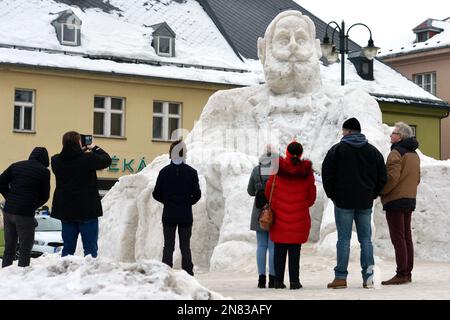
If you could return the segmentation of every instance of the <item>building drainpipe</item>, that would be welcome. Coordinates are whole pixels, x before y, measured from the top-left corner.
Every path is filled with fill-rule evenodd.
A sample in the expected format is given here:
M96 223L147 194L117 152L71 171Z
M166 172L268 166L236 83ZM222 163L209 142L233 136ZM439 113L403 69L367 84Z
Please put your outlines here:
M445 116L442 116L440 120L439 133L440 141L439 145L440 153L440 160L444 160L442 158L442 120L448 117L450 113L450 111L448 111Z

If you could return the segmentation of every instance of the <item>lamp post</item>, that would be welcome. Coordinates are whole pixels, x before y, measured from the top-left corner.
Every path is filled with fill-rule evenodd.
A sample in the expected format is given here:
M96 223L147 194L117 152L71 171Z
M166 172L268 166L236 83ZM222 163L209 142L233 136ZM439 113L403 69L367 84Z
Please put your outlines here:
M362 49L363 54L367 59L372 60L376 57L377 53L380 48L374 46L374 42L372 38L372 33L369 27L362 23L356 23L349 27L347 31L345 29L345 23L343 20L340 27L335 21L331 21L331 22L327 24L325 36L321 45L322 51L323 54L329 63L333 63L337 61L339 57L339 52L341 55L341 85L344 86L345 84L345 54L349 54L348 47L349 31L355 26L361 25L367 28L370 34L368 45ZM336 47L334 43L334 37L336 30L339 32L339 51L336 51ZM328 35L328 29L332 23L335 27L333 30L331 44Z

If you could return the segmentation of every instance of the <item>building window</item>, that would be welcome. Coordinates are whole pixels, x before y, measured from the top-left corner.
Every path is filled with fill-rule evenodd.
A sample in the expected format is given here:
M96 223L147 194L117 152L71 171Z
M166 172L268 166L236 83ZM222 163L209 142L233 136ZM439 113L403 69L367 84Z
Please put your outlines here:
M78 26L74 24L61 24L62 31L61 34L62 41L60 42L63 44L73 45L77 45L78 43Z
M110 97L96 96L94 99L94 135L109 137L124 137L124 109L125 99L123 98Z
M178 139L178 134L172 136L176 130L181 128L181 103L167 102L155 101L153 104L153 139L156 140L169 141L173 141Z
M25 131L34 131L35 105L35 90L19 89L15 89L14 114L14 122L13 126L14 130Z
M429 33L427 32L420 32L418 33L417 34L417 42L424 42L429 39Z
M414 82L425 90L429 92L434 95L436 95L436 72L429 72L431 73L415 74L414 73L413 78Z
M157 54L163 56L172 56L172 39L169 37L162 36L158 36L158 39Z

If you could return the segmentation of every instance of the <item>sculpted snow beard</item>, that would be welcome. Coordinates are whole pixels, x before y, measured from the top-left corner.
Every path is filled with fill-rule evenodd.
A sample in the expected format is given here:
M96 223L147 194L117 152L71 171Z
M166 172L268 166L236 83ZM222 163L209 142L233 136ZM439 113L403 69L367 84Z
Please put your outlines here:
M320 72L320 63L316 60L312 60L305 62L280 62L272 59L271 63L266 63L264 69L266 81L273 92L280 94L295 92L304 93L310 93L318 89L321 85Z

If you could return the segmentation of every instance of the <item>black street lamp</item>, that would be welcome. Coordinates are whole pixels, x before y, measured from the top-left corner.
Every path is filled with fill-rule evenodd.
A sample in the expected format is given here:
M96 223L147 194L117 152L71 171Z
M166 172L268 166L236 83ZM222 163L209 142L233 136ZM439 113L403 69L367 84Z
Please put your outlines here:
M372 33L369 27L362 23L356 23L351 26L346 32L345 27L345 23L343 20L340 27L335 21L331 21L331 22L327 24L325 36L321 45L323 55L329 63L335 63L339 58L339 52L341 55L341 85L344 86L345 82L345 54L349 54L348 47L349 32L354 26L361 25L368 29L370 34L370 38L367 46L362 49L363 54L367 59L372 60L376 57L377 53L380 48L374 46L374 42L372 38ZM334 36L337 29L339 32L339 51L336 51L336 47L334 43ZM332 35L332 39L331 44L328 35L328 29L331 23L335 25Z

